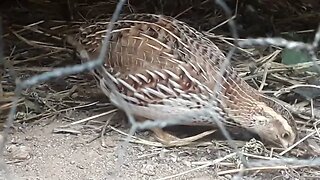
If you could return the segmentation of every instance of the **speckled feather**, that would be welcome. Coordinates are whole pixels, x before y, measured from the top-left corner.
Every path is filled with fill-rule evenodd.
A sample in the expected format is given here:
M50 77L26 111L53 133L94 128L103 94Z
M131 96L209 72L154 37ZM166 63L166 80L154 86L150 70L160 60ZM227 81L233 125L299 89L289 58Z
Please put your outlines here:
M220 66L226 58L216 45L202 34L186 24L170 17L148 14L133 14L125 17L117 22L113 30L107 57L104 66L95 70L95 75L99 79L101 88L115 105L119 106L116 99L108 87L105 78L110 78L115 84L122 97L128 102L133 112L136 116L148 119L170 119L186 113L194 112L195 116L185 120L182 124L191 125L214 125L214 119L222 121L227 125L244 127L255 132L254 126L258 123L251 117L256 114L263 116L282 117L279 121L280 125L286 126L296 133L296 125L290 113L280 104L268 97L263 95L243 81L231 67L226 68L223 74L220 73ZM75 37L78 49L85 50L90 59L82 56L82 60L86 61L97 57L100 51L102 41L106 32L107 22L97 22L82 27L79 34ZM211 115L198 115L206 108L215 113ZM216 85L220 85L220 91L213 92ZM216 79L221 79L220 83Z

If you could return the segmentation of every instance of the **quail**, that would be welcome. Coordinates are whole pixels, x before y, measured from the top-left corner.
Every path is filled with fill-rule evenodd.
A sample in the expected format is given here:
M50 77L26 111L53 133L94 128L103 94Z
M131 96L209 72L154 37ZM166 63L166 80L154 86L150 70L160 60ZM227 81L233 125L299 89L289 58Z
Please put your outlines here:
M227 58L215 44L201 33L183 22L168 16L149 14L130 14L117 21L111 33L111 37L103 65L93 71L99 82L98 85L109 98L112 103L120 109L123 109L117 97L108 84L108 79L113 82L118 92L125 101L135 117L140 120L172 120L183 117L179 124L194 126L217 126L217 120L226 126L241 127L260 136L262 140L286 148L295 142L297 135L296 124L290 112L278 102L255 89L245 82L232 67L228 67L221 71L221 65ZM77 34L68 41L77 49L79 55L83 62L89 61L97 58L100 52L109 21L92 23L82 26ZM163 142L168 142L174 137L159 128L152 129Z

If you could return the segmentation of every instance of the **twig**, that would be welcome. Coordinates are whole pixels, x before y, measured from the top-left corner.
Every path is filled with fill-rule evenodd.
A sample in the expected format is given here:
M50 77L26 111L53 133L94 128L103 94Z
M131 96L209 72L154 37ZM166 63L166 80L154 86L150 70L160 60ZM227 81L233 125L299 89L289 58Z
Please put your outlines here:
M197 170L205 168L219 163L220 162L230 158L236 156L237 153L232 153L230 154L229 154L221 158L213 160L214 161L208 162L208 163L198 167L191 169L187 171L186 171L173 175L162 178L157 179L159 180L164 180L173 178L184 175L188 173L193 172Z

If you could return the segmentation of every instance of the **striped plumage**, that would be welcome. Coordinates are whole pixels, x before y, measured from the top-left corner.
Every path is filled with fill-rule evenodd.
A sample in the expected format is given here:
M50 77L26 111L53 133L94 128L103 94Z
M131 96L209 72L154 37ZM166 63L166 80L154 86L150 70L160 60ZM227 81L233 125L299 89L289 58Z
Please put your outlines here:
M293 144L297 136L296 125L290 113L278 103L263 95L243 81L230 66L221 74L220 67L226 58L216 45L199 32L184 23L169 17L149 14L133 14L125 17L117 22L112 32L112 36L104 66L96 69L95 74L100 81L99 85L112 102L121 109L115 97L106 84L105 78L110 78L115 84L119 92L128 103L134 115L144 119L160 119L164 120L173 119L181 116L186 118L179 124L190 125L215 125L215 120L219 120L230 126L241 126L259 135L264 140L286 147ZM96 22L82 27L72 43L76 46L83 61L96 58L100 51L102 41L106 32L108 22ZM220 88L214 93L217 84ZM88 55L89 59L82 54Z

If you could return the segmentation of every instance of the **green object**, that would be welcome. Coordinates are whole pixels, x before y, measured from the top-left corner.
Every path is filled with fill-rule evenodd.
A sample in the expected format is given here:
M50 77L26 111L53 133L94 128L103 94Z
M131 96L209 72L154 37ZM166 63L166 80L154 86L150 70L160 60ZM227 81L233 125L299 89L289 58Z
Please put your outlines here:
M294 49L284 49L282 52L281 56L282 58L282 63L288 65L292 65L300 63L308 62L312 61L311 57L305 52L302 51L298 51Z
M281 55L282 59L282 63L288 65L294 65L299 63L312 62L311 56L306 52L304 51L300 51L293 49L284 49ZM311 72L315 72L319 73L319 71L316 66L314 66L314 65L309 68L306 70Z

